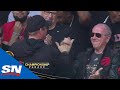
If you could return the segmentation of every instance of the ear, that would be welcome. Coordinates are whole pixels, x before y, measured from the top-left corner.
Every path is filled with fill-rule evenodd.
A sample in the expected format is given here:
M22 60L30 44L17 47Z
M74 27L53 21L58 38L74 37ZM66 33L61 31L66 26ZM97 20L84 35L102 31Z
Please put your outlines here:
M40 40L42 38L42 34L39 30L36 36L39 37Z
M41 30L37 31L40 33L37 34L41 35L41 33L42 35Z

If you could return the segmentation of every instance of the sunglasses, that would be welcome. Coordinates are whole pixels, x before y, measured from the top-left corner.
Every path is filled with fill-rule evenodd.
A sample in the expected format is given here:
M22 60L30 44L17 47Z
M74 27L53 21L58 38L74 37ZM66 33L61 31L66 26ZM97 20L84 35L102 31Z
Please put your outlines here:
M91 37L94 37L94 34L97 38L101 38L102 34L98 33L91 33Z

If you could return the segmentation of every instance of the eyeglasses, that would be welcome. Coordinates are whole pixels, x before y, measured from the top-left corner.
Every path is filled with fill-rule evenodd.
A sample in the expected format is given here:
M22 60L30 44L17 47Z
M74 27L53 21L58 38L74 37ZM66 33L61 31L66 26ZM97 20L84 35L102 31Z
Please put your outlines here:
M94 37L94 34L97 38L101 38L102 34L98 33L91 33L91 37Z

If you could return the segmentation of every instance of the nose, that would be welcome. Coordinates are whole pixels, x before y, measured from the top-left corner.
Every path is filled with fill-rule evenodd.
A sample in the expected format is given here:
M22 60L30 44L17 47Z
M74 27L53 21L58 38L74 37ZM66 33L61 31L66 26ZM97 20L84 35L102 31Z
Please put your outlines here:
M52 18L52 14L50 12L48 16L50 18Z
M93 40L97 39L96 35L94 34L93 38L92 36L91 39Z

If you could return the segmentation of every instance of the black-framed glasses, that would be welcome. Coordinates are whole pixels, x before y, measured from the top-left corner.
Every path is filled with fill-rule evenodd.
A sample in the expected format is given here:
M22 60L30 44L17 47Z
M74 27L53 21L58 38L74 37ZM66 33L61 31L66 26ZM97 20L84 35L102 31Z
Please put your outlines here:
M102 34L98 33L91 33L91 37L94 37L94 34L97 38L101 38L102 36Z

